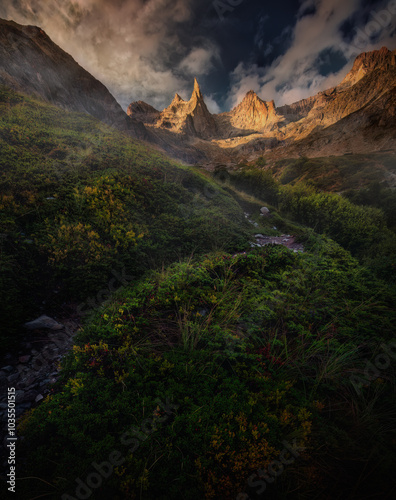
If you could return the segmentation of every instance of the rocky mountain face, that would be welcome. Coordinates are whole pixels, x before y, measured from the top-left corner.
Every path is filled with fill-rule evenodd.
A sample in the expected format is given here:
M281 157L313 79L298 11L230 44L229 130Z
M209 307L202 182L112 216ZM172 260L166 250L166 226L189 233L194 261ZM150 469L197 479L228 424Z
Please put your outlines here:
M153 124L159 119L160 112L150 105L142 101L138 101L130 104L127 110L127 114L133 119L149 124Z
M176 93L171 104L161 112L159 112L149 105L141 101L131 103L128 109L129 116L133 116L141 120L144 124L152 125L156 128L161 128L177 134L205 139L209 139L216 135L217 131L216 121L208 110L196 79L195 78L193 91L190 101L185 101Z
M79 65L73 58L54 43L41 28L33 26L23 26L11 21L0 20L0 84L6 85L18 91L37 95L51 103L68 110L87 113L108 124L127 132L136 137L142 139L147 139L147 131L142 123L128 116L103 84L96 79Z
M396 148L396 133L394 93L396 86L396 51L391 51L384 47L380 50L364 53L357 57L351 70L339 85L292 104L276 107L274 101L264 101L253 91L249 91L240 104L229 112L213 115L209 113L196 80L192 97L187 103L177 94L169 107L159 113L148 105L140 103L132 103L130 113L149 127L156 136L161 135L169 145L177 141L179 150L184 146L193 147L197 155L196 161L209 165L233 163L253 159L259 156L279 157L304 155L319 156L323 154L343 154L351 152L365 152Z
M260 99L252 89L246 95L240 104L238 105L229 112L221 114L217 116L218 123L221 124L219 128L226 128L227 124L235 130L240 131L262 132L268 129L271 130L276 123L280 121L281 117L277 113L274 101L267 102Z
M170 105L161 112L143 101L132 102L126 114L104 85L87 72L68 54L59 47L38 27L21 25L0 19L0 83L26 93L35 94L48 101L67 110L85 112L135 137L155 144L172 156L188 163L199 163L211 166L218 164L234 164L264 156L276 158L299 155L320 156L326 154L362 153L396 148L395 98L396 86L396 50L391 51L384 47L380 50L363 53L357 57L351 70L339 85L293 104L276 107L275 102L262 100L252 89L239 104L229 112L213 115L209 111L196 79L190 100L184 101L177 93Z
M351 70L338 87L339 89L348 87L353 85L363 78L367 74L377 69L384 70L388 70L396 65L396 51L391 51L383 46L380 50L362 53L357 57Z

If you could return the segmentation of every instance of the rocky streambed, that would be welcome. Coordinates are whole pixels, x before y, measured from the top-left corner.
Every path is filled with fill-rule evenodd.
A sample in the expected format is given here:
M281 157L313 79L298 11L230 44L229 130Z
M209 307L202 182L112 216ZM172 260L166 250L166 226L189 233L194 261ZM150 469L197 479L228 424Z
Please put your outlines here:
M70 349L73 344L73 338L79 327L78 320L67 319L61 323L47 316L42 316L24 326L30 333L21 344L18 353L6 353L0 364L0 415L2 424L0 431L1 442L5 444L7 432L8 389L15 388L15 405L16 417L18 418L27 410L39 404L51 390L52 385L58 380L61 359Z
M254 234L255 242L251 242L251 247L262 247L271 244L276 244L285 246L296 253L299 252L304 252L304 248L302 244L298 243L295 236L291 235L270 236L266 236L262 234ZM271 217L271 213L267 207L262 207L259 214L263 217ZM246 212L244 214L246 219L255 227L258 228L259 224L250 219L251 215ZM273 230L277 230L277 228L273 226Z

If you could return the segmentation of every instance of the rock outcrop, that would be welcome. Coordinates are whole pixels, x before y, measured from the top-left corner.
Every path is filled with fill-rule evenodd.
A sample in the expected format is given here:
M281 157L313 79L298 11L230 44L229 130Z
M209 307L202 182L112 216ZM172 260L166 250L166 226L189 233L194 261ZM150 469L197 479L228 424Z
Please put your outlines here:
M151 124L155 123L158 119L161 112L157 110L152 106L148 104L143 101L136 101L131 103L128 107L127 112L128 116L132 118L142 122L145 124Z
M194 88L190 101L184 101L177 93L171 104L161 112L155 125L157 128L164 128L173 132L189 136L195 136L201 138L208 139L214 137L217 131L216 121L208 110L196 79L194 80Z
M352 68L338 87L340 89L352 86L360 80L367 74L377 69L386 70L396 66L396 50L392 51L385 47L383 47L379 50L375 50L370 52L365 52L359 55L355 60Z
M268 102L259 98L255 92L251 89L246 95L240 104L235 107L228 114L230 118L230 124L234 127L242 130L263 131L279 121L279 116L276 110L275 104L273 100Z

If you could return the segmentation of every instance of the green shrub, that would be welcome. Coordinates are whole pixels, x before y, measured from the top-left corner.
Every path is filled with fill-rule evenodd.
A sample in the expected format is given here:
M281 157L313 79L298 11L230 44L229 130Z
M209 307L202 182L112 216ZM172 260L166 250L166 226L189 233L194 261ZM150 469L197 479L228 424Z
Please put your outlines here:
M76 344L64 364L62 381L52 396L22 420L18 430L25 436L22 452L26 457L26 492L30 495L75 493L77 477L84 481L93 470L92 462L103 463L117 449L125 460L94 494L93 498L127 498L234 498L242 491L255 498L255 489L248 485L249 477L278 458L283 448L282 441L296 439L305 449L303 456L314 476L305 478L304 491L309 491L315 483L315 476L324 472L311 456L321 444L323 425L330 426L332 433L342 433L350 423L340 418L335 424L324 410L340 404L338 393L343 393L359 347L392 339L394 318L389 290L358 265L348 253L333 242L311 235L307 245L313 253L298 255L278 245L247 254L209 254L197 260L175 264L119 291L108 305L97 311L77 336ZM289 465L272 490L287 497L299 465ZM131 427L140 428L140 436L132 454L124 435ZM157 398L174 406L166 415ZM156 430L143 432L140 426L149 420Z

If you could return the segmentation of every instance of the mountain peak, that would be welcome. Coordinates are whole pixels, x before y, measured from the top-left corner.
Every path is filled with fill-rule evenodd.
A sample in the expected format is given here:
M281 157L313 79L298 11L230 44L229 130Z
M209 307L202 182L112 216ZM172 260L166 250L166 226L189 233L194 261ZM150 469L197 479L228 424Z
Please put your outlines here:
M196 78L194 78L194 87L193 92L191 98L191 100L203 101L203 96L200 89L198 82Z
M259 98L255 91L253 90L249 90L246 94L245 98L256 98L260 99Z
M246 93L244 98L230 113L232 117L231 122L234 127L242 129L261 130L279 120L278 119L274 101L264 101L257 95L255 91L251 90Z
M204 138L212 137L216 132L216 124L212 116L208 110L204 101L197 79L195 77L194 82L194 88L191 97L189 101L184 101L177 93L171 104L161 112L156 123L156 128L165 128L173 132Z
M178 103L185 102L180 96L178 93L176 93L171 104L172 105L177 105Z
M391 51L386 47L382 47L381 49L368 52L364 52L357 56L351 70L342 81L341 86L351 86L356 83L368 73L379 68L388 69L392 66L396 66L396 51Z
M201 94L200 88L198 83L197 78L194 78L194 88L193 92L198 93L196 94Z

